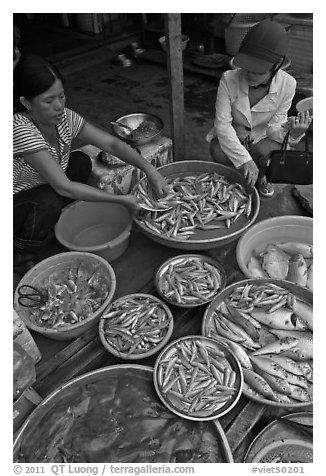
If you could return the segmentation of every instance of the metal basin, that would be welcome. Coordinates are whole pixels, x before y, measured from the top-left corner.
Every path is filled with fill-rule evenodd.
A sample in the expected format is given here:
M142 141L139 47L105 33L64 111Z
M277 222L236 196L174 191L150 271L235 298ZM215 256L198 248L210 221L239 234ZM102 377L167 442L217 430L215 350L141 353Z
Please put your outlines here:
M139 125L145 121L150 121L154 122L157 127L157 131L152 134L142 138L133 139L125 132L124 128L118 128L120 127L112 124L112 129L115 135L122 140L132 145L141 145L145 144L149 142L161 132L164 126L163 121L159 117L152 114L142 113L133 113L119 118L114 122L123 124L129 127L134 130L138 128Z
M158 169L163 176L171 178L183 177L183 176L207 173L217 173L223 176L231 182L240 183L246 191L252 194L252 210L249 217L240 216L229 228L210 230L197 230L195 234L187 240L183 240L164 236L154 232L149 229L139 220L133 216L134 221L149 238L165 246L181 249L192 250L210 249L222 246L231 242L239 238L241 234L253 224L257 218L260 206L260 202L258 193L256 189L249 186L243 176L233 168L206 161L180 161L163 166ZM145 177L140 180L146 180Z

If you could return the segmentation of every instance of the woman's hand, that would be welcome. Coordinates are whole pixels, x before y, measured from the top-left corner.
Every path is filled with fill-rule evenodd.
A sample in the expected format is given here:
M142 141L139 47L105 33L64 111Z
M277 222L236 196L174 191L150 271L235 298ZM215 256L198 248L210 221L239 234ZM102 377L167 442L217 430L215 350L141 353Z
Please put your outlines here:
M169 193L170 189L168 183L167 183L165 178L153 167L147 172L146 173L148 180L154 191L159 198L163 197Z
M294 139L296 139L300 136L305 133L309 126L312 120L312 118L309 114L309 110L304 112L298 112L297 116L292 116L288 118L288 128L290 132L290 136Z
M135 196L131 194L127 194L127 195L120 196L120 200L121 204L127 207L132 214L137 214L142 210Z
M253 187L257 181L258 175L259 170L254 160L249 160L237 169L243 174L247 181L250 186Z

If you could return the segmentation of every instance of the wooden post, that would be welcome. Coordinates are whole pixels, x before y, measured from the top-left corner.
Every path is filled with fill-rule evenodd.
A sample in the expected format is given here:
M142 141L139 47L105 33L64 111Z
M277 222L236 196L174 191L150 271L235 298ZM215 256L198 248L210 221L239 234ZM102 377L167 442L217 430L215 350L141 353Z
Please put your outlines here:
M181 38L182 34L181 25L181 14L173 13L164 14L165 31L167 51L167 66L169 83L170 99L170 107L173 141L173 157L174 161L185 160L186 156L185 151L184 122L184 94L183 71L183 62L181 46Z

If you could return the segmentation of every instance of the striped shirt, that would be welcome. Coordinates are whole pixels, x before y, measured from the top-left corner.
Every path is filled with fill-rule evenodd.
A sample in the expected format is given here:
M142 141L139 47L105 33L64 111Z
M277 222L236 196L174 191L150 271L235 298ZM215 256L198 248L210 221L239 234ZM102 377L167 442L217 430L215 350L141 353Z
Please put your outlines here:
M72 142L78 135L86 122L80 115L65 107L62 120L56 127L58 132L60 155L57 151L56 148L48 143L44 138L40 131L29 117L23 113L15 113L13 117L13 193L15 193L33 188L39 185L47 183L39 173L23 159L22 154L32 152L37 152L43 150L47 150L54 159L58 161L64 172L68 165Z

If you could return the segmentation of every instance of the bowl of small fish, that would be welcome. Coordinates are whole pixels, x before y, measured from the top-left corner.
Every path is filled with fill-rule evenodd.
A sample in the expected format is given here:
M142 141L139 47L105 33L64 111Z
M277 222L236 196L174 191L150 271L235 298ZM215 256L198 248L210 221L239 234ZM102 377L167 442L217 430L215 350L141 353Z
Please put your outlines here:
M240 398L243 384L243 375L241 366L234 354L223 342L218 342L211 338L194 335L182 337L172 342L162 350L157 359L154 368L154 385L158 396L170 411L186 419L200 421L206 421L215 419L224 415L234 407Z
M142 145L148 143L155 137L160 134L164 126L162 119L155 115L147 113L133 113L131 114L125 115L117 119L113 125L112 123L112 129L115 135L122 140L132 145ZM128 128L122 127L127 126Z
M133 191L142 209L141 213L133 218L135 222L146 235L155 241L169 247L190 250L197 250L215 248L229 243L239 238L242 233L253 224L258 215L260 203L257 190L249 186L243 176L235 169L211 162L191 160L175 162L159 168L160 173L165 176L171 190L165 197L157 199L153 194L145 176L135 186Z
M301 216L284 215L286 216L270 218L257 223L244 233L237 244L236 254L238 264L243 273L249 278L269 278L285 280L289 281L313 291L313 218Z
M81 252L65 252L50 257L40 262L25 274L17 286L14 296L14 307L17 313L29 329L42 334L51 339L58 340L72 340L82 335L91 327L98 324L101 315L111 301L115 292L116 284L116 279L114 271L110 264L103 258L91 253Z
M206 308L202 323L202 334L225 343L233 352L241 364L244 377L243 392L247 397L266 405L284 408L305 408L313 404L313 294L308 290L287 281L257 278L240 281L227 286Z
M138 293L134 293L122 297L111 303L101 317L99 325L99 336L104 347L112 354L122 359L131 360L139 360L150 356L160 351L170 339L173 329L173 316L168 306L156 297L148 294Z
M196 254L186 254L173 257L169 259L161 265L156 274L155 283L157 291L162 298L171 304L182 307L194 307L204 305L212 301L221 290L225 287L226 281L226 275L224 270L220 264L215 260L208 256Z

